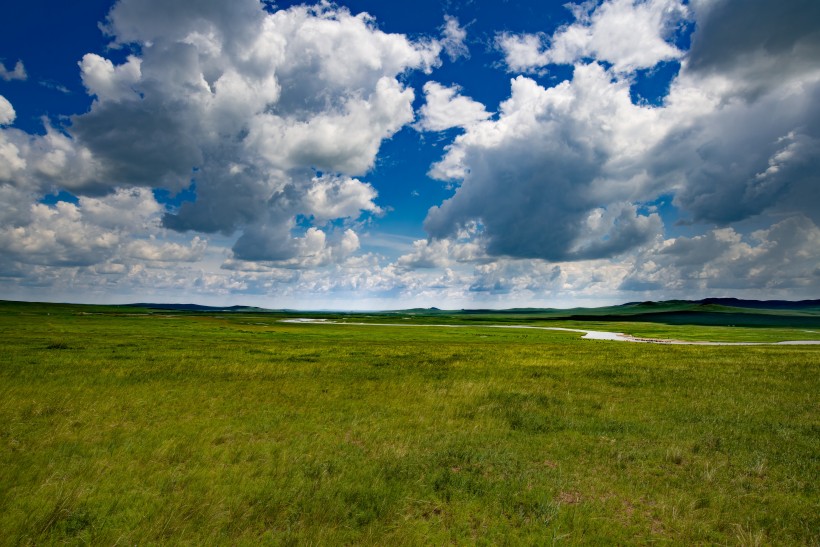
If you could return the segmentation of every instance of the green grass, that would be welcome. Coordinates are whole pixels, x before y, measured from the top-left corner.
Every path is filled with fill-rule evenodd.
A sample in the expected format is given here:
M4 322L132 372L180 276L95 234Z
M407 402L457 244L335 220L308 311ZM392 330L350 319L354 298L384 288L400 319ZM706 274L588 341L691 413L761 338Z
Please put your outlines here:
M281 544L604 543L817 544L820 540L820 347L727 347L665 346L586 341L571 333L480 328L453 329L283 324L270 315L149 314L115 308L8 304L0 308L0 544L95 543ZM652 334L705 336L709 329L633 324ZM607 330L630 330L612 323Z

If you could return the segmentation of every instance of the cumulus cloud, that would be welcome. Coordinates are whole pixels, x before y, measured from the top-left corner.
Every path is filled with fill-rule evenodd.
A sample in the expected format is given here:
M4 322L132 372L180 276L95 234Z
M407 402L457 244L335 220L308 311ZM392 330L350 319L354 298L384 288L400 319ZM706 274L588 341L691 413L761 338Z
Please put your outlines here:
M145 189L118 189L105 197L99 198L81 196L78 201L84 219L88 222L105 229L112 230L122 230L134 235L150 234L159 228L159 220L164 208L155 199L152 193Z
M820 43L817 33L808 33L800 22L793 33L787 23L804 17L820 24L816 7L801 12L799 3L777 8L756 2L755 23L747 30L764 42L750 42L743 37L727 42L725 23L722 18L727 7L734 7L741 21L748 19L747 8L722 0L713 4L697 3L694 8L697 18L692 51L683 61L681 73L672 84L663 114L671 128L649 154L646 163L652 177L666 180L676 191L675 203L697 220L726 224L764 213L803 214L818 222L820 199L816 191L820 164L820 68L816 66L814 51Z
M127 61L116 67L111 61L93 53L85 55L79 63L83 83L89 93L95 96L97 101L101 102L131 100L138 100L139 96L134 86L141 80L141 59L132 55L128 57Z
M306 193L305 202L306 206L305 213L312 215L318 222L341 218L355 218L365 211L375 214L379 214L383 211L372 201L377 197L377 192L370 184L364 183L355 178L325 176L321 177L314 177L311 184Z
M353 246L354 231L332 244L335 235L323 226L333 221L382 214L374 187L358 179L372 169L382 142L413 121L414 91L404 83L403 75L411 69L430 73L444 48L452 56L465 54L464 32L455 18L446 18L442 39L422 38L415 41L379 30L373 18L327 3L267 12L259 1L243 0L226 5L219 2L174 2L119 0L111 10L104 27L114 46L128 47L133 53L120 63L90 52L79 63L81 79L93 102L89 112L74 116L66 133L48 126L43 137L12 130L0 132L0 179L48 193L62 188L79 195L100 196L119 187L161 188L175 194L196 182L196 199L164 215L164 226L173 230L231 234L242 232L234 250L238 259L287 260L310 256L318 263L342 255ZM5 99L0 104L0 123L7 124L14 120L14 111ZM294 229L297 217L316 225Z
M685 129L677 128L656 147L664 153L647 162L655 174L665 177L677 177L680 182L674 203L691 214L695 219L725 224L738 221L768 211L802 213L817 218L818 197L816 192L820 163L820 142L816 124L818 118L805 117L806 110L800 108L800 102L813 99L799 94L791 102L775 96L753 105L740 104L709 114Z
M61 201L53 205L36 203L11 218L6 218L0 233L0 246L3 256L3 262L47 266L88 266L123 257L147 257L134 254L129 249L148 249L151 244L144 242L143 238L155 239L161 232L159 223L162 207L155 201L151 192L143 189L121 189L103 198L81 197L77 204ZM186 260L184 255L175 259L172 254L177 247L171 243L163 260L170 261ZM30 196L20 192L10 192L6 189L4 197L24 200ZM197 238L191 246L202 251L205 242Z
M147 261L160 262L195 262L201 260L207 247L207 242L199 237L194 237L188 246L182 244L173 242L163 243L158 243L152 238L148 240L143 239L134 241L127 245L123 252L126 256Z
M14 141L9 136L6 132L0 131L0 182L13 180L16 174L23 172L27 165L26 161L21 155L20 149Z
M22 222L27 222L28 216L28 208L36 198L35 194L29 190L5 183L0 183L0 226L16 225ZM2 154L2 146L0 146L0 154Z
M503 33L498 36L496 43L504 55L507 66L512 71L525 72L541 68L549 64L574 64L584 59L592 58L612 64L615 72L624 73L655 66L658 62L677 59L684 53L668 41L677 25L686 19L688 12L686 5L679 0L607 0L598 6L588 2L569 6L575 18L573 23L560 28L548 39L544 34L519 34Z
M460 177L461 183L454 196L438 207L430 208L424 227L433 238L448 238L471 221L480 221L484 226L488 254L502 256L556 260L599 258L623 252L653 239L663 227L659 216L642 214L630 201L641 195L647 182L636 170L624 168L623 161L643 154L652 142L651 133L640 129L656 120L655 110L631 104L627 85L612 81L607 72L597 64L576 66L574 80L548 89L521 75L512 81L511 97L503 103L497 120L488 120L470 126L449 148L444 158L432 168L431 174L439 178Z
M120 241L118 235L91 227L82 224L79 209L73 204L61 202L54 207L38 204L32 206L29 214L30 224L23 226L6 226L0 232L0 245L6 260L15 260L22 263L68 266L87 265L102 261Z
M12 123L16 117L16 113L12 105L4 96L0 95L0 125L8 125Z
M517 298L526 295L532 298L540 294L552 292L559 287L565 289L566 279L561 266L537 261L529 260L525 261L500 261L478 266L467 290L472 293L488 295L509 295L514 294Z
M15 128L0 128L0 182L6 182L29 189L34 192L49 193L61 188L73 191L81 190L91 194L102 194L112 190L110 183L100 178L100 165L87 147L79 144L63 132L46 123L44 135L31 135Z
M540 302L593 295L611 298L621 290L656 290L684 297L699 292L753 290L811 295L818 289L818 225L820 221L820 34L820 8L806 0L778 4L764 0L607 0L571 5L574 21L550 33L498 34L495 41L511 71L539 73L553 64L573 65L571 79L546 85L524 75L511 80L509 96L494 113L468 96L470 90L429 81L423 88L425 103L415 114L407 72L431 73L444 54L453 59L468 55L465 28L447 15L439 38L416 38L382 32L372 18L328 3L266 11L259 2L119 0L103 26L113 45L131 53L117 61L90 52L79 61L80 76L93 105L64 127L47 126L37 136L14 128L15 108L0 96L0 280L25 279L26 286L94 290L114 287L226 295L265 293L295 299L306 295L363 294L414 302ZM461 129L429 172L452 188L453 196L429 210L424 226L430 237L411 242L388 258L363 251L358 230L384 211L368 178L383 143L415 119L418 131ZM681 67L658 106L634 104L629 90L640 72L674 59ZM667 194L696 236L669 238L654 201ZM171 210L156 202L152 188L194 196ZM45 204L37 201L62 189L77 195L76 203ZM691 51L678 49L680 24L694 25ZM0 67L6 81L26 74L20 62L13 71Z
M21 155L21 150L14 141L23 134L19 132L10 132L1 127L12 123L16 117L16 113L10 102L0 94L0 183L5 182L10 182L15 175L21 172L25 169L27 164L25 160Z
M657 213L640 214L637 207L633 204L622 202L595 209L589 212L584 220L585 225L581 236L576 239L570 251L570 256L581 258L595 258L615 256L636 248L646 243L661 234L663 229L662 221Z
M620 282L630 269L621 261L591 260L557 263L534 259L497 259L461 263L450 261L445 267L442 261L432 267L403 268L391 265L379 272L384 283L391 283L401 291L402 298L416 302L421 295L437 305L455 307L508 307L537 305L555 307L576 306L584 299L602 299L611 298ZM442 245L433 241L434 246Z
M820 34L817 30L820 23L820 4L811 0L793 0L784 4L767 0L715 0L692 2L698 23L692 38L692 46L687 56L687 64L690 71L701 74L722 75L735 81L736 90L748 95L755 95L780 84L782 80L818 73L816 60L820 54Z
M440 268L452 266L458 263L476 263L488 260L485 249L486 243L483 239L482 229L477 223L472 223L457 234L454 238L419 240L413 242L411 252L401 255L395 262L396 269L401 272L420 269Z
M421 240L417 240L413 242L413 248L412 252L401 256L397 261L397 266L403 269L432 268L448 266L451 263L450 252L451 241L447 239L442 239L433 241Z
M238 261L265 262L272 266L283 268L315 268L322 267L345 258L357 250L360 245L358 235L349 228L340 233L331 233L330 236L318 228L310 227L300 236L293 236L292 232L295 227L292 223L278 226L270 222L250 226L237 241L233 248L233 257ZM281 233L290 234L290 237L281 237Z
M621 287L626 290L672 290L705 294L715 290L753 289L771 291L786 291L792 294L810 296L820 288L820 269L816 260L820 253L820 229L807 217L795 216L781 221L765 229L755 231L746 238L731 227L716 229L699 236L670 239L637 260L634 269L625 277Z
M497 118L475 121L447 147L445 156L431 168L430 175L457 185L455 195L429 211L424 227L435 240L452 240L459 227L470 221L480 221L489 256L555 261L581 261L619 256L626 262L636 253L648 261L647 249L658 251L664 228L660 215L640 205L672 193L675 205L697 222L725 225L765 214L786 216L777 232L805 231L803 221L818 223L820 171L820 76L812 53L817 35L801 22L794 35L788 35L789 22L802 15L798 5L782 9L769 20L754 13L751 33L770 41L770 46L740 37L723 51L718 44L731 39L723 26L727 10L741 12L743 7L728 0L692 3L691 8L677 1L637 2L616 0L573 7L575 22L559 29L551 36L502 34L496 39L511 69L525 71L556 63L574 63L573 78L546 89L523 75L512 81L510 98L501 105ZM676 58L682 65L661 105L654 107L633 104L629 92L630 72ZM696 25L692 53L680 52L669 40L677 26L693 17ZM780 56L791 56L785 64L799 69L768 70ZM718 247L702 244L704 252L720 253ZM760 254L751 254L745 264L750 269ZM805 16L813 19L814 8L805 10ZM746 277L745 282L754 286L759 282ZM771 236L758 232L768 243ZM776 9L768 5L760 13Z
M413 119L412 101L415 94L392 77L383 77L376 81L371 93L361 98L352 89L350 97L345 97L337 107L313 113L305 120L303 116L285 117L270 113L261 113L251 121L247 140L250 147L266 161L271 168L289 170L308 167L315 167L322 170L354 175L366 173L373 165L382 140L389 137Z
M27 80L27 74L24 65L22 61L18 60L15 65L13 70L8 70L3 62L0 62L0 78L6 81L17 80Z
M544 50L544 36L540 34L524 34L502 33L496 37L496 45L504 55L507 68L514 72L527 72L545 66L551 62L551 58Z
M460 90L459 86L447 87L432 81L425 84L423 90L427 101L419 110L420 119L417 125L419 129L429 131L442 131L456 127L466 127L490 117L483 104L458 94Z
M590 12L586 12L584 4L574 7L576 22L561 29L553 35L548 53L553 62L570 64L587 57L612 63L616 72L629 72L643 68L651 68L659 62L679 58L683 52L667 41L675 28L687 15L687 7L679 0L608 0Z

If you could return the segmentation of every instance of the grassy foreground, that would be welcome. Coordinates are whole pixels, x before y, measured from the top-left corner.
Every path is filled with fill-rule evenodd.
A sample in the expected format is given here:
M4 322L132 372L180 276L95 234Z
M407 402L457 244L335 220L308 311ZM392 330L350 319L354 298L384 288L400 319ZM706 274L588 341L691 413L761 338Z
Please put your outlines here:
M0 544L101 543L279 544L624 543L819 544L820 532L820 346L726 347L664 346L585 341L570 333L477 328L452 329L283 324L259 315L145 314L100 308L0 303Z

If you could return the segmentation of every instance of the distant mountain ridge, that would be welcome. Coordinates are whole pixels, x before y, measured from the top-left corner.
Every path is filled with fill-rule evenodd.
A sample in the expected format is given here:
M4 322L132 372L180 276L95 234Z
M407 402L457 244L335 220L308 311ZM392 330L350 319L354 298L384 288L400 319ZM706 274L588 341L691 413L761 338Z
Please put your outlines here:
M251 306L243 306L237 305L224 307L193 304L154 303L133 303L122 305L125 307L131 307L160 310L179 311L225 312L262 312L273 311L262 308Z
M419 316L460 316L476 322L511 321L515 319L547 321L644 322L684 325L807 328L815 329L820 328L820 299L791 301L781 300L746 300L734 298L706 298L698 300L678 300L631 302L619 305L590 308L557 309L551 308L519 308L503 310L479 309L465 309L457 311L438 310L434 308L406 310L382 313L394 316L405 314Z
M722 298L718 297L695 300L638 301L618 305L593 308L573 308L569 309L547 308L476 309L449 310L433 307L377 312L378 313L444 314L462 313L469 314L487 314L508 313L513 314L562 313L571 313L581 310L592 312L626 312L634 310L643 313L668 313L674 310L696 311L700 308L713 307L711 311L721 311L715 308L736 308L754 310L789 310L798 311L815 309L820 310L820 299L791 301L785 300L749 300L734 298ZM179 311L224 312L280 312L285 310L236 305L230 306L209 306L190 303L185 304L167 303L133 303L122 306L150 309Z
M714 304L732 307L762 309L791 309L820 308L820 299L795 301L775 300L744 300L733 298L706 298L697 302L705 304Z
M423 323L431 324L437 321L455 321L476 326L501 323L512 324L520 322L535 323L561 321L596 322L639 322L687 325L738 327L768 327L801 328L820 331L820 299L791 301L779 300L745 300L733 298L708 298L699 300L677 300L636 302L593 308L554 309L546 308L523 308L503 310L441 310L433 307L399 310L371 311L355 311L268 309L252 306L209 306L186 303L139 303L120 305L97 305L0 301L4 309L22 309L26 307L47 306L56 311L74 313L126 312L196 314L245 314L271 318L301 317L328 318L346 317L356 321L370 321L399 317L406 320L412 317Z
M745 300L734 298L708 298L699 300L682 300L633 302L617 306L571 311L562 318L579 321L616 321L723 326L815 328L820 328L820 300L787 301L783 300Z
M631 302L623 304L617 307L640 306L656 306L680 304L685 305L714 305L738 308L763 309L791 309L820 308L820 299L791 301L785 300L749 300L733 298L707 298L698 300L679 300L657 301Z

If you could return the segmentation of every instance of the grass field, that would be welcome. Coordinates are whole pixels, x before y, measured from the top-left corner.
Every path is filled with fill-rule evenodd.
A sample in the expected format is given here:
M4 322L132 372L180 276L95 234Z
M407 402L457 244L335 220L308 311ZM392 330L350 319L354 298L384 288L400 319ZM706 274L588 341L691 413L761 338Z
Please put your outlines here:
M548 544L552 543L819 544L820 536L820 346L700 347L585 341L571 333L474 327L454 329L288 324L262 314L147 313L116 308L1 303L0 322L0 544L94 543L283 544ZM584 328L697 339L716 332L729 339L795 337L761 328L712 331L707 327L604 323Z

